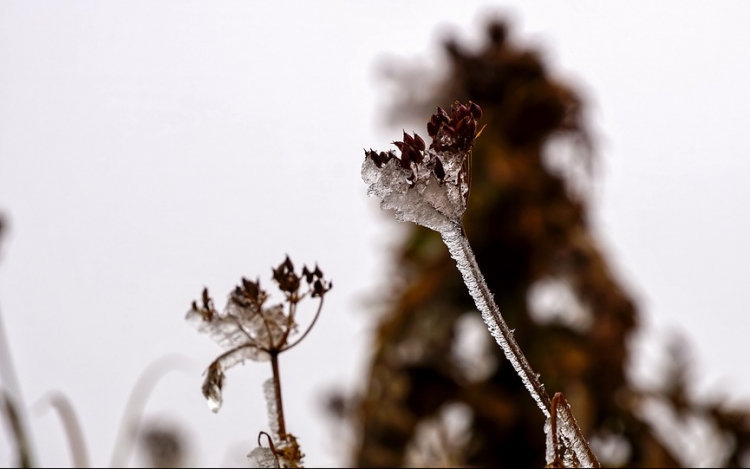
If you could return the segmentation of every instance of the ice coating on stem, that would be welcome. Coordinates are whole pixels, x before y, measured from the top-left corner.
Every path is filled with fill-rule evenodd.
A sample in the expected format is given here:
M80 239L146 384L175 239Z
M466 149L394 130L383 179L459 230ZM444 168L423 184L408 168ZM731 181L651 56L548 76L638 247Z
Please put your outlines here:
M545 426L545 431L547 435L547 449L546 453L548 466L554 463L561 464L565 467L590 467L597 468L601 467L599 461L591 450L576 421L568 402L562 393L557 393L552 400L552 413Z
M533 371L514 338L512 332L506 324L480 271L469 243L460 226L454 226L453 229L441 232L442 238L462 275L465 284L490 332L522 380L525 386L544 414L549 418L551 404L548 396L538 377Z
M280 440L280 431L277 417L278 415L278 404L276 398L274 379L270 378L263 383L263 391L266 402L270 432L273 442L277 444Z
M545 420L544 428L546 448L545 449L545 458L547 467L553 467L556 459L557 453L556 429L553 432L552 425L552 418L550 417Z

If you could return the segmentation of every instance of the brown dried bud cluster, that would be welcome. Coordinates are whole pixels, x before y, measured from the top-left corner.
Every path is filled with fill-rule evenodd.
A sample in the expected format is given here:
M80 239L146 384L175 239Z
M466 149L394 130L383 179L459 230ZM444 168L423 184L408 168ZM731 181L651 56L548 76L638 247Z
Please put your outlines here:
M438 152L447 151L469 151L473 145L477 130L477 123L483 115L481 108L475 103L469 101L468 106L457 102L452 105L450 116L441 108L437 107L437 112L433 114L427 125L428 134L433 140L430 148Z
M300 277L294 273L294 266L288 256L276 269L272 269L273 275L273 280L276 281L281 291L290 294L295 292L299 289L300 283Z
M311 286L312 291L311 296L314 297L321 297L332 288L332 281L325 281L323 273L316 264L315 269L311 271L305 266L303 266L302 274L305 278L306 282Z
M273 275L273 280L276 281L281 291L290 295L298 293L302 277L309 285L311 297L321 297L332 288L332 282L325 280L323 273L317 265L312 271L304 265L300 276L294 272L294 266L288 256L276 269L272 269Z
M241 280L241 285L236 286L230 295L230 300L240 307L252 307L256 310L260 310L263 304L268 298L268 294L260 286L260 281L259 279L254 282L243 277Z
M472 148L477 132L477 124L483 113L480 107L475 103L469 101L468 105L456 102L452 105L450 114L438 106L436 112L427 124L427 131L432 140L429 149L435 153L434 158L429 161L430 168L434 173L438 180L443 181L446 175L439 153L448 152L468 152ZM393 159L398 160L402 168L413 171L412 164L422 164L425 160L425 152L427 148L424 140L415 133L411 136L404 132L402 141L392 142L401 152L400 159L394 151L378 152L371 150L365 150L365 155L373 161L378 169Z
M210 321L218 314L214 306L213 301L209 295L207 287L202 290L201 301L201 306L199 307L196 301L193 301L191 306L192 310L196 312L206 321Z

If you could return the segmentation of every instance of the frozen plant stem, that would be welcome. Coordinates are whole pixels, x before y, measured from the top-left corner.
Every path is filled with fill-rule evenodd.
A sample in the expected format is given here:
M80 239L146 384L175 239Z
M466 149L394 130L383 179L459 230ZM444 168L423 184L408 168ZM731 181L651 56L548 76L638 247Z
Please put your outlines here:
M529 392L547 418L550 418L551 401L538 377L531 367L514 338L513 333L506 324L479 268L472 250L461 226L457 226L453 229L441 231L441 236L457 266L469 291L489 330L520 377Z
M562 393L557 392L551 401L551 416L548 420L545 429L547 433L547 467L592 467L597 468L601 467L597 457L591 450L584 437L572 413L569 403Z
M557 399L554 407L545 389L515 340L512 330L507 326L480 270L463 228L462 218L466 209L470 186L471 153L474 141L482 131L477 125L483 114L479 106L471 102L466 105L456 102L448 113L439 107L426 126L432 141L429 146L415 133L412 137L405 132L402 141L392 142L401 152L400 158L394 151L384 152L365 150L365 159L362 166L362 178L368 185L368 195L380 197L383 210L394 210L397 220L413 222L438 232L456 263L466 286L491 334L497 342L546 418L549 428L554 428L554 439L560 448L555 450L554 454L563 454L562 458L556 456L555 461L573 467L589 466L599 467L598 461L591 451L563 397Z
M284 415L282 402L280 374L278 362L278 353L271 353L271 359L274 393L276 404L275 408L278 427L278 438L282 441L286 439L286 431Z

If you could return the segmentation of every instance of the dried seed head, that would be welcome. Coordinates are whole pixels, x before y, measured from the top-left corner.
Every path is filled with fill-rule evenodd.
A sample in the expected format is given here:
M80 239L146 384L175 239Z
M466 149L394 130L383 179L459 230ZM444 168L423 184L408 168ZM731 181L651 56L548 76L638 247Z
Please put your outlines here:
M477 135L477 121L482 115L481 107L472 102L465 104L457 102L452 105L450 114L439 106L427 124L427 131L432 140L428 148L420 135L403 133L403 141L392 142L400 152L400 157L392 156L384 158L372 150L365 151L366 157L362 167L362 177L368 185L368 194L380 196L382 209L394 209L399 220L412 221L439 231L458 225L466 207L470 174L468 174L470 153ZM392 163L391 159L397 159L398 163Z
M201 296L201 306L198 306L197 302L193 301L191 305L191 310L200 315L203 321L210 322L214 318L217 313L215 309L213 304L213 300L209 297L208 289L204 287Z
M300 284L300 277L294 273L294 266L288 256L276 269L272 269L273 273L273 280L277 282L280 290L288 294L292 294L298 291Z
M324 275L316 263L315 269L311 271L305 266L303 269L302 274L307 282L311 287L311 297L322 297L327 292L332 289L332 282L328 281L324 279Z
M230 296L230 301L238 306L246 308L248 307L252 307L259 310L268 297L268 294L261 288L259 279L254 282L243 277L241 280L241 285L235 287Z
M438 151L444 151L448 150L457 151L469 151L473 145L474 139L476 136L477 122L483 115L481 108L477 104L470 101L467 105L461 104L457 102L452 105L450 117L441 107L437 107L437 112L432 116L428 125L428 134L433 138L433 142L430 147Z

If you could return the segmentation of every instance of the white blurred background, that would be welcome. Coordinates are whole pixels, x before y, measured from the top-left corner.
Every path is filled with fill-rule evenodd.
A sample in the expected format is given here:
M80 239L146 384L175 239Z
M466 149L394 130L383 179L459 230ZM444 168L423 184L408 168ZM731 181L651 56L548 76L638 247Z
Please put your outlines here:
M513 41L538 49L551 63L555 73L584 95L602 163L594 191L595 228L617 273L640 304L647 332L639 345L644 362L654 361L660 350L649 344L675 331L687 337L696 361L695 389L708 393L719 390L737 399L750 397L750 367L746 366L750 267L748 202L750 198L750 46L750 3L620 2L316 2L82 1L0 1L0 208L8 223L0 260L0 313L25 402L30 407L52 389L62 392L75 404L94 466L109 465L120 420L132 388L146 368L165 356L184 356L190 368L163 376L146 403L144 418L170 421L186 430L194 466L238 466L268 422L260 384L271 375L268 364L249 363L228 372L224 408L212 415L200 394L201 372L220 350L210 339L195 332L182 318L205 285L220 304L242 275L270 284L270 270L288 254L297 265L318 263L334 284L317 327L302 345L282 356L281 371L288 428L300 438L307 467L346 466L348 442L323 411L323 399L333 390L355 391L361 382L371 320L364 302L383 282L397 225L379 211L359 176L364 146L386 150L402 129L384 126L389 94L377 72L389 57L439 67L444 64L439 43L451 33L468 44L482 36L486 21L497 16L510 20ZM53 413L29 413L37 464L52 468L72 463L59 422ZM7 428L0 432L0 465L12 464Z

